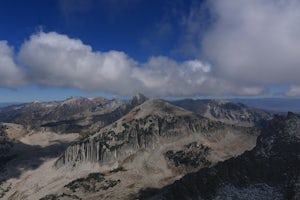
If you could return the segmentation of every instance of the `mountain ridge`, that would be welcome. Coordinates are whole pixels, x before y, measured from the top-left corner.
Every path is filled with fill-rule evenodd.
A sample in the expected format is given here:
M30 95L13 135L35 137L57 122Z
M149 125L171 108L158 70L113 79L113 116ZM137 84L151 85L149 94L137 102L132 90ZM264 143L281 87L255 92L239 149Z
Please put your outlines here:
M252 149L255 145L255 141L258 134L253 128L245 127L239 127L232 125L227 125L221 122L211 120L192 112L158 99L149 99L133 109L126 115L115 122L103 128L98 132L80 140L70 145L61 157L54 164L55 169L75 171L89 164L96 164L107 170L100 173L107 174L107 171L117 171L123 169L118 174L120 186L116 185L113 190L118 192L111 194L110 199L117 199L117 194L121 193L124 199L130 199L128 193L137 192L142 188L138 185L161 187L176 180L183 174L189 173L201 168L212 165L218 162L240 154L246 150ZM64 193L80 197L83 195L80 190L71 191L67 189L62 189L57 195ZM125 177L136 176L140 179L129 179ZM99 191L98 196L105 195L103 192ZM116 178L117 175L105 175ZM85 195L91 195L86 192Z

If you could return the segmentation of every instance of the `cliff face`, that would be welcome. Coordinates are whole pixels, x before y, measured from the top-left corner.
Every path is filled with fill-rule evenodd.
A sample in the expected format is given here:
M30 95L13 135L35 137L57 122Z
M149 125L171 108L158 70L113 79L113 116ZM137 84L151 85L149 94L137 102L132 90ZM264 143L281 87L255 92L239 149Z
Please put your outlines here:
M243 154L239 157L230 159L211 168L206 168L201 170L196 173L186 175L181 179L173 184L160 190L150 190L142 192L141 199L234 199L299 199L300 193L300 116L289 112L288 117L276 116L269 125L264 128L261 135L257 140L257 146L252 150Z
M183 138L187 138L191 136L206 137L210 136L217 132L222 131L241 132L243 128L234 127L225 125L220 122L216 122L197 115L185 110L169 104L160 100L149 100L135 108L122 118L111 125L103 129L99 132L89 137L75 143L68 148L63 155L57 161L55 165L56 167L60 167L66 164L74 164L82 162L98 162L101 164L122 159L136 152L141 149L146 149L153 150L165 144L176 142Z

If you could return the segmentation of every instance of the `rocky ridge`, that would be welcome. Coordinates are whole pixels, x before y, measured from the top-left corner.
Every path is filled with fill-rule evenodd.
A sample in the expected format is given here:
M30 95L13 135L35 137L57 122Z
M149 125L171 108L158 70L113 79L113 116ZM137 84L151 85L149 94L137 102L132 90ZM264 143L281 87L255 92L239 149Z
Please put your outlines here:
M53 131L61 133L67 133L78 132L84 135L94 132L118 119L135 107L147 99L140 93L128 102L124 102L116 99L110 100L100 97L94 98L72 97L60 102L56 101L52 102L34 102L0 108L0 121L19 124L24 126L28 129Z

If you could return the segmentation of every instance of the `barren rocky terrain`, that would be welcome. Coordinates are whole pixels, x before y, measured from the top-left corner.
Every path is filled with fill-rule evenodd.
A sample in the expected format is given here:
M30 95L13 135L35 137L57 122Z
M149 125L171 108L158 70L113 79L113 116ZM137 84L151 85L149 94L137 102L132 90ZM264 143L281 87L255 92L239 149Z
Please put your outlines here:
M0 199L44 199L115 199L164 198L164 188L173 188L172 184L180 183L182 178L194 173L202 173L203 170L219 168L220 163L241 158L242 153L261 147L255 147L258 136L268 128L263 124L268 124L271 116L263 111L253 110L239 104L232 103L228 106L224 106L224 103L214 103L214 112L218 113L213 118L209 115L203 116L198 112L194 112L171 104L163 100L155 99L149 99L140 94L130 100L113 106L105 103L112 102L108 100L103 103L108 106L106 112L102 103L93 108L98 112L92 112L88 110L77 112L69 110L71 114L58 117L57 119L62 120L74 118L81 115L81 123L85 116L89 125L84 129L73 129L79 132L62 132L65 128L45 128L45 121L34 127L27 125L36 120L33 118L21 124L15 123L19 116L15 120L7 121L1 125L1 168ZM229 195L227 191L235 191L236 185L228 184L216 193L219 199ZM259 194L266 189L272 193L274 187L267 185L263 185L261 190L255 185L248 185L244 192L250 187ZM23 111L21 107L18 112L31 116L37 110ZM244 117L238 117L241 113L250 118L245 125ZM73 98L71 102L76 102L77 107L82 105L76 101L81 98ZM201 198L210 199L204 192ZM278 197L282 197L283 193L278 193ZM6 115L10 108L5 108ZM84 130L90 131L83 134ZM262 119L265 123L260 123ZM295 130L299 130L296 125Z

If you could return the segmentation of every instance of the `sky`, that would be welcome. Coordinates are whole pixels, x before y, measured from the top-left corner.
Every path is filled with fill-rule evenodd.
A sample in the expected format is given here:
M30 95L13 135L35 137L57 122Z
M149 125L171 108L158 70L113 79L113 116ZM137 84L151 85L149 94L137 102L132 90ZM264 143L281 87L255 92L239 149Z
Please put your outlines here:
M182 98L186 97L201 98L217 98L240 97L250 98L265 97L277 97L296 98L300 97L300 1L294 0L144 0L1 0L0 8L0 102L17 102L62 100L70 96L84 96L89 97L102 96L110 98L117 97L130 97L139 92L151 97L161 97Z

